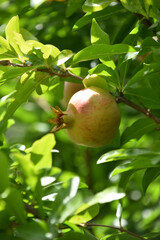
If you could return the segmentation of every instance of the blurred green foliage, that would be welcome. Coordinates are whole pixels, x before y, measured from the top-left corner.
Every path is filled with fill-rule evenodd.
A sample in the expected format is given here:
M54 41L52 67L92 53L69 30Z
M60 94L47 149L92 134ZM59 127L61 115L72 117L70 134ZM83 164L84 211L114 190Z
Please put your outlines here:
M30 240L65 239L89 240L100 239L149 239L158 240L160 236L159 202L160 190L159 186L160 164L160 136L157 123L160 118L160 49L159 38L160 26L159 22L160 12L160 6L158 0L144 1L119 1L77 0L59 1L53 0L39 1L1 0L0 9L0 111L0 239ZM138 111L124 103L119 104L122 117L119 133L106 147L92 149L73 144L63 130L54 134L49 133L52 127L47 121L52 115L50 106L61 106L61 101L63 97L64 81L77 82L88 75L96 74L104 78L109 89L115 98L120 97L122 93L128 99L142 108L148 114L152 113L154 117L149 118ZM64 77L68 71L79 78L68 75ZM113 227L102 227L95 224L108 225ZM133 233L125 232L125 229Z

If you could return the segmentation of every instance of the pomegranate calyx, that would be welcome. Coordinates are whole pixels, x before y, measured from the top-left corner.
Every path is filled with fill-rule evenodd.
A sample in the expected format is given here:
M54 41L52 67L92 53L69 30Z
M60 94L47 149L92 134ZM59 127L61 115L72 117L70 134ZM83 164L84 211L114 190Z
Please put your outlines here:
M56 117L54 118L49 119L48 122L55 125L57 126L54 126L50 132L53 133L62 129L66 127L66 123L64 123L63 116L65 115L57 105L55 108L51 107L51 109L53 113Z

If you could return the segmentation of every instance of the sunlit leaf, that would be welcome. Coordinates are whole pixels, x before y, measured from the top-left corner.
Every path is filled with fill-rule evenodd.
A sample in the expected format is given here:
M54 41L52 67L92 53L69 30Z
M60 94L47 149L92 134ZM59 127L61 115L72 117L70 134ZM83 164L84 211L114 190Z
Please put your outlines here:
M101 11L97 12L92 12L94 13L90 12L86 13L83 17L78 20L73 27L74 30L76 30L83 27L84 26L91 22L94 17L97 21L100 20L104 20L110 18L112 15L117 14L124 12L125 12L125 11L121 4L116 4L118 5L110 6L109 6Z
M105 203L110 202L121 199L121 198L125 197L125 193L118 190L117 187L110 187L103 190L104 191L99 192L96 194L94 196L91 201L90 200L88 204L91 205L98 203L102 204Z
M153 167L158 168L156 167L160 168L160 163L157 164L157 161L154 161L154 157L153 159L148 156L147 158L147 156L144 158L138 158L137 156L137 159L130 161L129 160L126 162L121 164L114 169L111 174L111 177L124 172L133 170L137 171L138 170L150 168L155 168Z
M117 161L130 160L134 160L138 158L143 160L149 157L155 157L159 156L160 152L152 151L148 149L134 148L130 148L132 149L120 149L111 151L105 154L100 157L97 163L99 164L107 162Z
M86 209L88 210L84 211L83 211L75 215L69 219L69 222L76 224L79 224L87 222L94 218L99 212L99 205L97 204L95 205L94 205Z
M73 52L70 50L64 50L57 56L56 57L54 61L53 60L53 65L57 65L58 66L62 65L67 61L73 56Z
M102 10L108 6L112 1L113 0L102 0L104 1L98 0L86 0L83 6L84 7L82 7L85 12L94 12Z
M118 54L123 54L129 52L134 52L136 51L133 47L126 44L117 44L113 45L103 44L94 44L92 45L87 47L83 49L75 55L73 59L74 63L91 60L99 58L103 58L108 56L112 56Z
M15 33L19 33L19 18L20 17L16 16L12 18L7 25L5 32L6 34L6 38L8 42L13 48L17 54L17 56L21 57L19 58L23 60L23 55L18 46L15 40L14 41Z
M78 177L74 177L67 182L65 182L63 188L60 188L58 192L55 200L52 205L52 210L54 214L50 217L50 222L53 224L58 222L61 223L69 216L79 207L80 203L79 201L83 200L82 199L78 200L79 196L77 193L79 185L79 179Z
M53 134L47 134L40 139L34 142L31 148L31 159L35 166L35 169L38 170L42 168L48 168L52 166L52 155L51 151L55 144L55 139Z

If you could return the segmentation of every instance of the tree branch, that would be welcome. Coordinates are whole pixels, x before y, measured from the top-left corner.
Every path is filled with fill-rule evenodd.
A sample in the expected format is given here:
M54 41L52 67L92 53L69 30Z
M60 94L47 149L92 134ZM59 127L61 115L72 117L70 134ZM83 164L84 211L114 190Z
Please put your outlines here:
M84 223L86 224L80 224L80 226L85 227L97 227L95 226L102 227L111 228L119 231L122 232L128 233L128 234L138 238L142 240L144 240L146 239L134 233L127 230L122 227L118 228L120 227L109 226L111 225L96 224Z
M125 97L121 91L120 96L117 96L116 99L117 103L121 103L122 102L131 107L140 112L146 116L151 119L157 124L158 128L159 131L160 129L160 119L152 113L150 109L143 108L130 100Z

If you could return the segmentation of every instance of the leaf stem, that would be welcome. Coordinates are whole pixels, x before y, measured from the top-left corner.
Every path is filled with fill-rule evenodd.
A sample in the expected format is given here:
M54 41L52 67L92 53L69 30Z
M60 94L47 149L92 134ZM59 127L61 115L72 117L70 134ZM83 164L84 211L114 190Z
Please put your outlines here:
M86 227L102 227L111 228L119 231L122 232L128 233L128 234L138 238L142 240L144 240L146 239L132 232L127 230L122 227L118 227L107 225L99 224L85 223L86 224L81 224L81 226Z
M117 103L121 103L122 102L131 107L140 112L146 116L151 119L157 124L158 128L159 131L160 129L160 118L159 118L152 113L150 109L147 109L142 107L128 99L124 96L122 92L121 92L119 96L116 97L116 99Z

